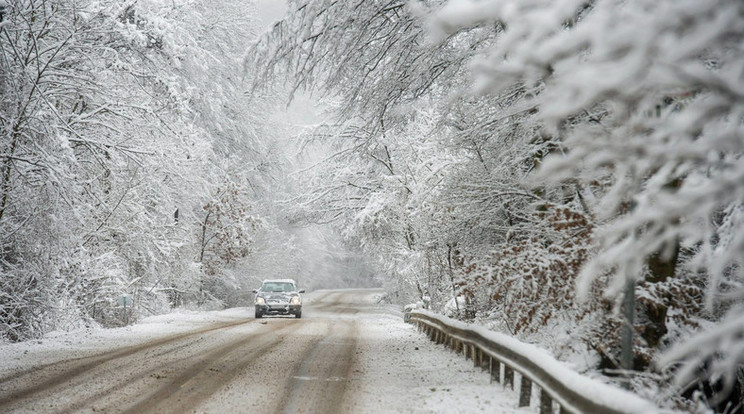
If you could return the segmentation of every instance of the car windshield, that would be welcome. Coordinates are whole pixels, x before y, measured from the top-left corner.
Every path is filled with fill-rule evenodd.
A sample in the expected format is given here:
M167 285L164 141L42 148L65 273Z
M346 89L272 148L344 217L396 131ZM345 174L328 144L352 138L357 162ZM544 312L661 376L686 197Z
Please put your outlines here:
M262 285L261 291L268 292L291 292L295 290L295 286L291 283L283 282L267 282Z

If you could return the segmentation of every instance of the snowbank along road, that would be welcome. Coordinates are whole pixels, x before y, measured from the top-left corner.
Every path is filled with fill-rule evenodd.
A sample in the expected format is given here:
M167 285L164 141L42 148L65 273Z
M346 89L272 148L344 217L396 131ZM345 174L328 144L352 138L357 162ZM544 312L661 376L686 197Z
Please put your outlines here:
M379 290L319 291L306 296L302 319L281 317L255 320L251 308L193 314L172 314L147 319L137 326L103 331L61 333L39 341L0 346L0 412L32 412L75 413L81 412L164 413L333 413L526 412L516 409L516 396L497 385L489 385L487 376L473 370L472 365L428 341L391 309L376 305Z

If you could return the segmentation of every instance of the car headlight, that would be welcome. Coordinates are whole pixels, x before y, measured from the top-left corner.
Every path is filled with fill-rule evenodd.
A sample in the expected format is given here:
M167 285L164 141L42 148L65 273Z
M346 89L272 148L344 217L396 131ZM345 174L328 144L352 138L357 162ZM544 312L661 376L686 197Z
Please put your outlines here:
M299 296L295 296L290 299L290 304L293 305L299 305L301 304L301 300Z
M262 297L257 297L255 301L255 304L258 305L265 305L266 303L264 298Z

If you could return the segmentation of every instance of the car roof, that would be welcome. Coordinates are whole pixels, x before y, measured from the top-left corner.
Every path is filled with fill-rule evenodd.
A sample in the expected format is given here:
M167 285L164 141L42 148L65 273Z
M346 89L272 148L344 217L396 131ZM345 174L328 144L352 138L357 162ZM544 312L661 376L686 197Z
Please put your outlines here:
M296 287L296 283L295 280L291 279L266 279L261 283L291 283L295 285Z

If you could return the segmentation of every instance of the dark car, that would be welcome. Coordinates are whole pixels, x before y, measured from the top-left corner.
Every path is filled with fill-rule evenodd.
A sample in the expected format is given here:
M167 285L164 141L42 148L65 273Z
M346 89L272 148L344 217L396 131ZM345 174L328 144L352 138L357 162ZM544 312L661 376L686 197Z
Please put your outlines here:
M256 295L255 300L255 317L260 318L266 315L293 315L297 318L301 318L302 312L302 299L300 294L305 292L305 289L297 290L295 281L291 279L273 279L269 280L264 280L261 288L253 291Z

